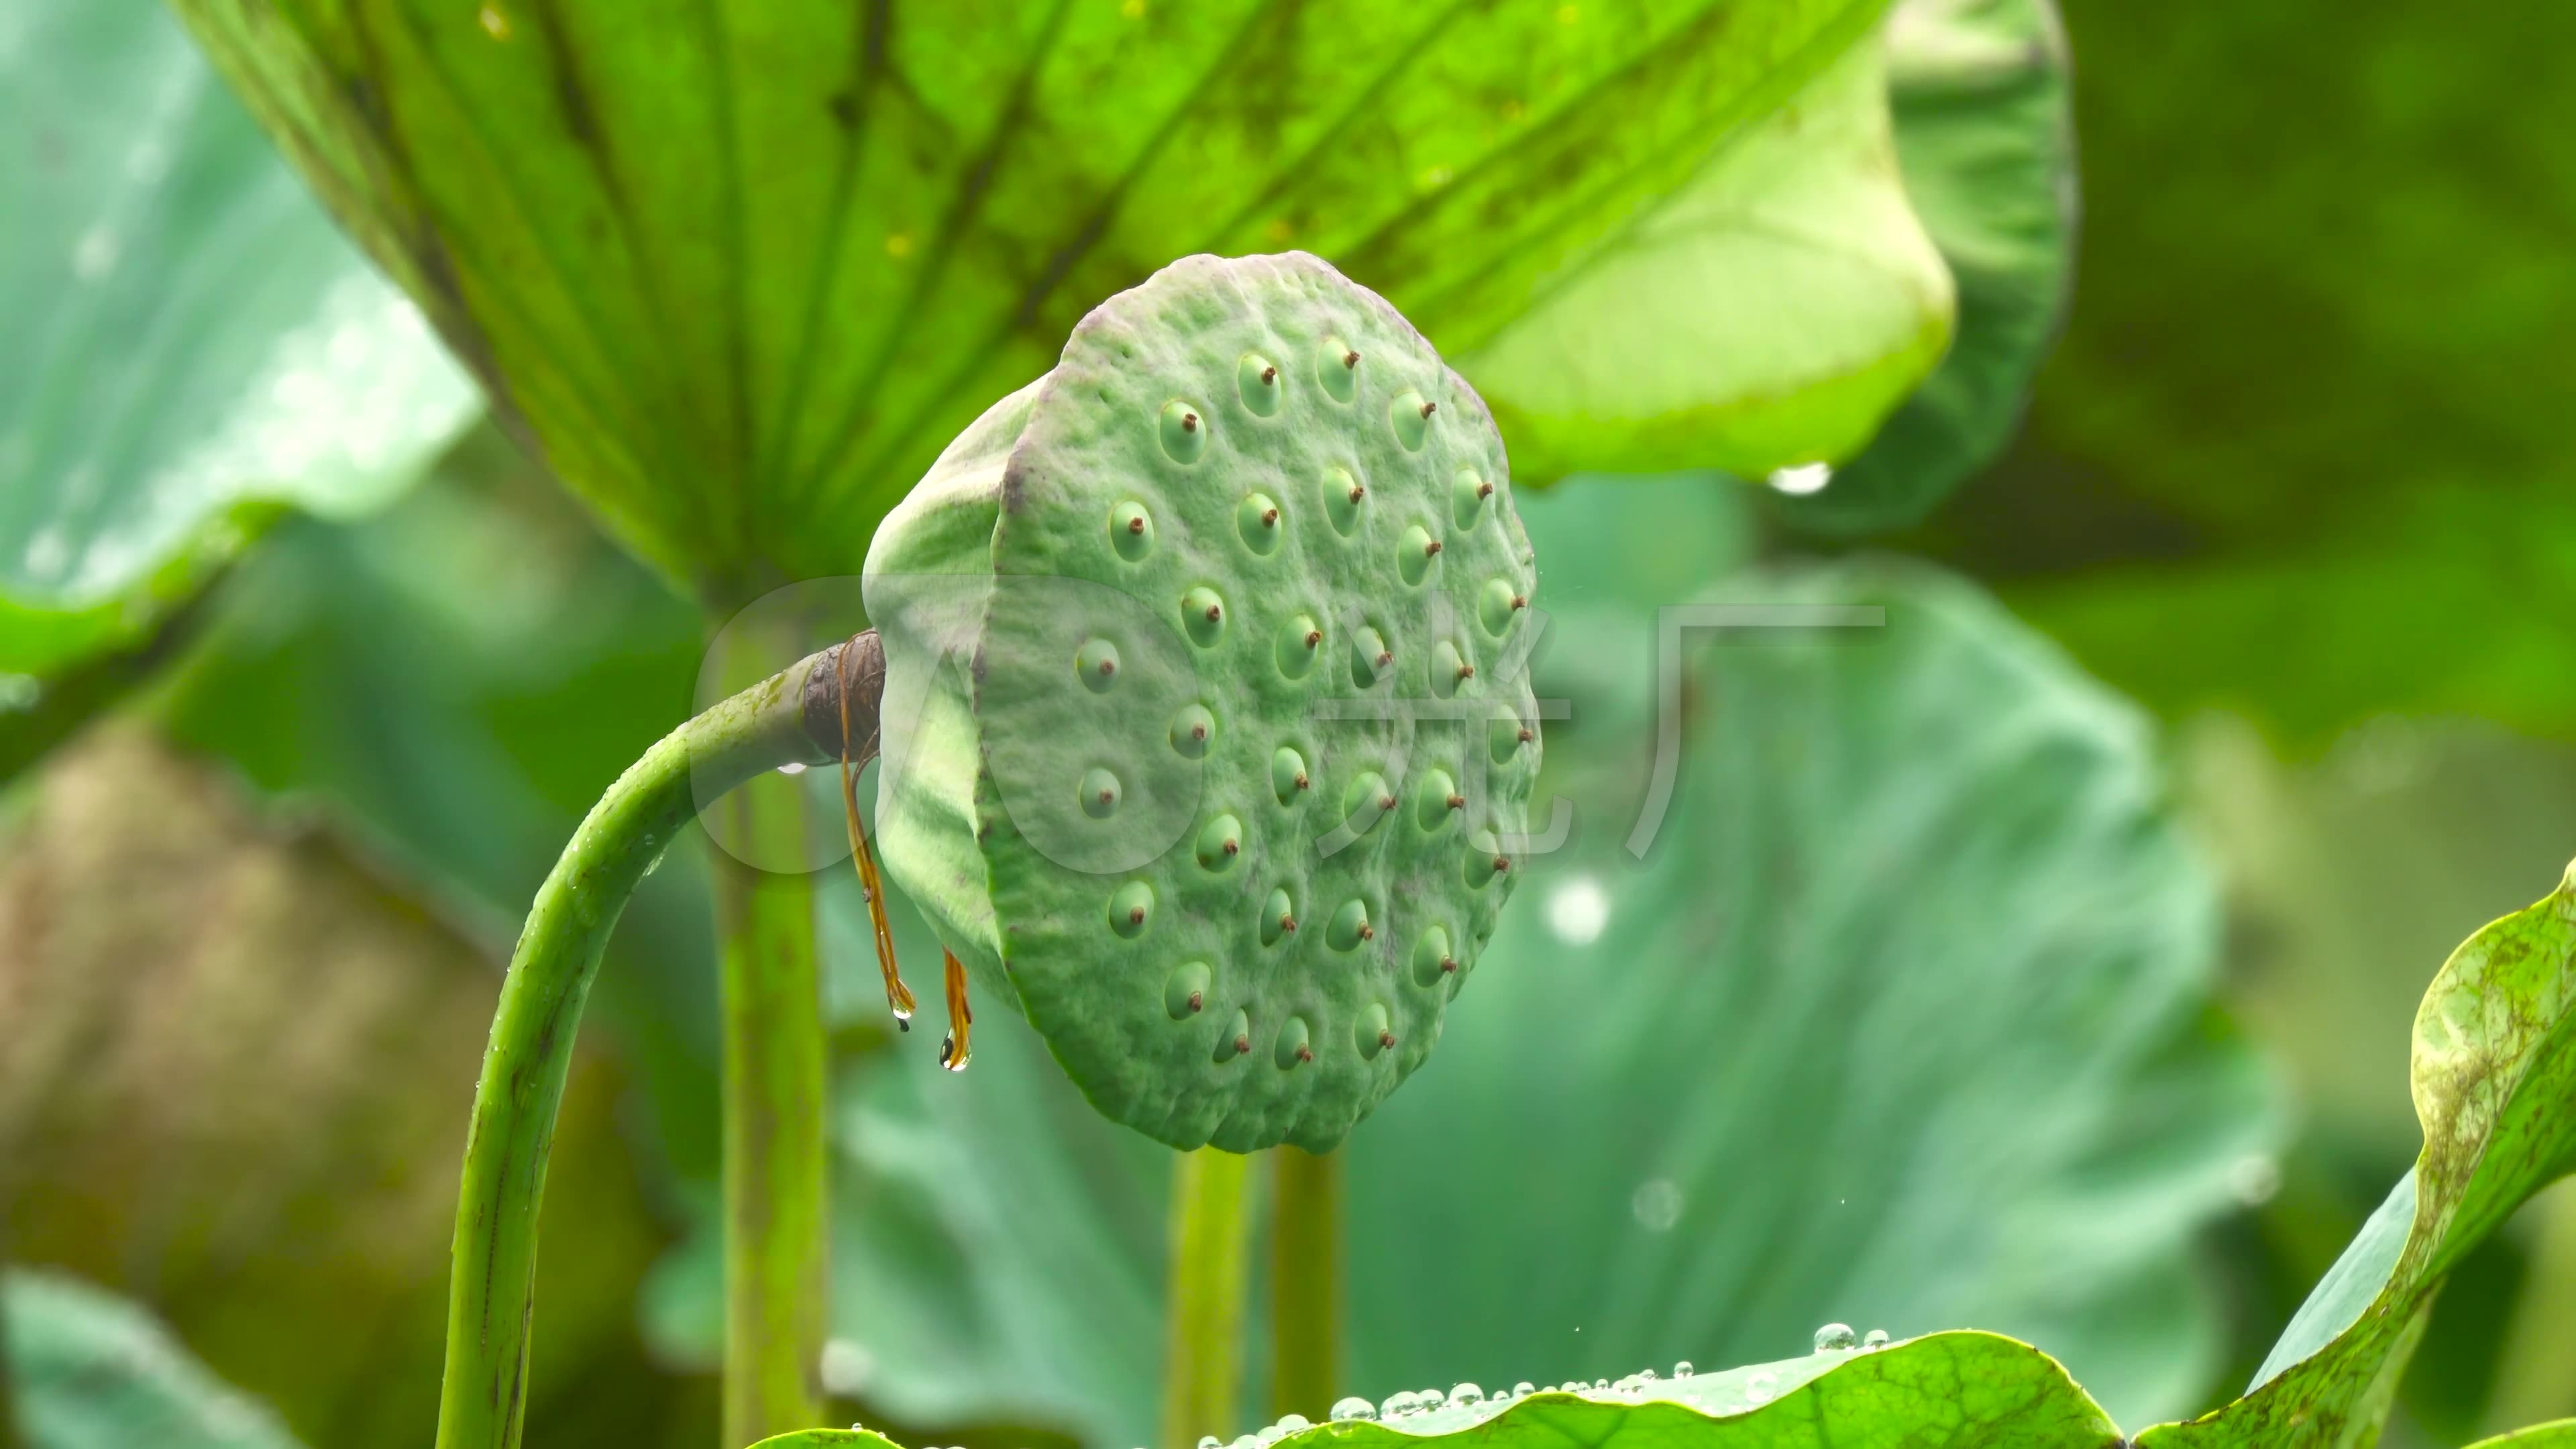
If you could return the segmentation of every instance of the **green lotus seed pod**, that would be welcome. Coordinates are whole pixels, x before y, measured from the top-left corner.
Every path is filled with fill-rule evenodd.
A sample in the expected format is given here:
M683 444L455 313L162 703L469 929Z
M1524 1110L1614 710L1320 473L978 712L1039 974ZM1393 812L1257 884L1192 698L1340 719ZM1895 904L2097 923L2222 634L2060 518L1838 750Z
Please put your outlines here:
M1173 1146L1330 1148L1426 1058L1450 999L1509 895L1540 757L1517 617L1537 578L1511 495L1507 460L1484 405L1392 308L1312 256L1180 261L1086 317L1051 373L999 402L958 439L881 528L869 555L864 596L887 649L877 824L884 866L985 990L1018 1004L1095 1107Z

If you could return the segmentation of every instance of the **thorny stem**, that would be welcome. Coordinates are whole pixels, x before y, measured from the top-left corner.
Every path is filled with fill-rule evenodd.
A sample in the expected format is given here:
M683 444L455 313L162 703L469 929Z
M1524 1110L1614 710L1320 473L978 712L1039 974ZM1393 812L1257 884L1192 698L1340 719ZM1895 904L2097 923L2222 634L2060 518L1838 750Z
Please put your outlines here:
M838 754L841 693L830 679L839 649L810 657L693 718L647 751L594 806L539 889L511 962L475 1094L452 1248L448 1327L437 1444L440 1449L516 1449L522 1429L539 1215L546 1167L581 1012L611 930L640 879L704 803L781 764L827 764ZM861 689L850 700L851 722L873 739L877 697Z
M1161 1439L1167 1449L1187 1449L1203 1435L1227 1436L1235 1425L1249 1252L1247 1187L1248 1157L1213 1148L1203 1148L1181 1155L1174 1176L1165 1381Z
M1344 1155L1339 1149L1319 1156L1294 1147L1282 1147L1270 1153L1273 1169L1269 1295L1272 1352L1271 1407L1273 1419L1294 1411L1320 1422L1338 1393L1339 1348L1344 1302L1343 1271Z

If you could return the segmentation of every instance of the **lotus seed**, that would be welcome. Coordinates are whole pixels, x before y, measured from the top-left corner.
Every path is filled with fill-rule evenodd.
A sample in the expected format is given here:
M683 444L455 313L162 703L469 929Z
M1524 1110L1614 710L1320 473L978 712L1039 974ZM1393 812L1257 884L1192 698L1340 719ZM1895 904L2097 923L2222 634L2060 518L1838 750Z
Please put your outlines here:
M1309 1041L1309 1030L1303 1017L1291 1016L1283 1026L1274 1048L1274 1063L1282 1069L1292 1069L1301 1063L1314 1061L1314 1056Z
M1443 545L1418 524L1407 528L1398 543L1396 552L1400 575L1408 585L1420 585L1428 575Z
M1266 494L1256 492L1246 496L1237 507L1236 516L1237 532L1248 548L1257 555L1268 555L1276 549L1283 531L1281 524L1281 512L1277 503Z
M1221 599L1212 589L1202 586L1190 589L1183 597L1180 607L1181 620L1191 639L1201 647L1213 647L1221 639L1225 624L1226 612Z
M1165 986L1164 997L1167 1014L1174 1020L1185 1020L1203 1010L1212 979L1212 969L1206 961L1192 960L1183 963L1172 971Z
M1354 1042L1363 1059L1372 1060L1382 1051L1396 1045L1390 1015L1384 1004L1373 1003L1362 1011L1354 1026Z
M1178 711L1168 732L1172 749L1185 758L1194 760L1206 757L1215 733L1215 720L1212 712L1203 705L1191 704Z
M1114 683L1119 664L1119 652L1109 641L1095 637L1085 641L1077 651L1075 658L1076 673L1094 693L1105 692Z
M1473 677L1473 666L1467 663L1456 646L1444 639L1433 647L1430 682L1434 694L1442 698L1454 696L1464 681Z
M1396 438L1406 451L1419 451L1427 439L1430 421L1437 405L1424 399L1418 391L1408 389L1395 397L1389 404L1389 420Z
M1160 417L1159 434L1163 450L1174 462L1186 465L1196 462L1204 450L1208 431L1203 411L1191 403L1176 399L1165 405Z
M1530 740L1532 734L1523 724L1519 717L1507 708L1498 708L1489 723L1489 753L1496 764L1508 763L1520 752L1521 746Z
M1293 615L1281 626L1274 649L1276 663L1282 675L1291 680L1302 678L1308 673L1321 649L1324 635L1311 615L1299 613Z
M1281 805L1293 804L1301 794L1312 787L1306 764L1301 754L1293 748L1283 746L1274 753L1272 764L1272 782L1275 795Z
M1510 583L1502 579L1494 579L1487 582L1478 596L1478 613L1480 624L1489 636L1499 638L1508 632L1521 606L1520 598Z
M1336 950L1348 951L1373 938L1374 932L1369 920L1365 901L1355 898L1347 901L1336 910L1327 929L1327 943Z
M1377 629L1364 625L1352 637L1349 673L1353 686L1364 689L1375 683L1383 670L1392 664L1394 657Z
M1453 521L1460 530L1472 529L1482 520L1487 499L1494 493L1494 486L1471 468L1458 470L1452 481L1451 496Z
M1121 886L1111 895L1108 907L1108 918L1113 931L1120 936L1131 939L1142 934L1149 921L1154 901L1154 893L1150 885L1142 881L1130 881Z
M1352 536L1360 527L1366 490L1347 469L1337 466L1327 466L1322 473L1320 486L1323 509L1335 532L1344 537Z
M1539 752L1516 738L1536 709L1525 683L1495 667L1523 638L1507 620L1537 567L1514 509L1505 452L1472 392L1384 305L1309 257L1186 259L1104 305L1076 329L1048 380L1022 392L958 442L948 470L883 529L887 559L985 559L992 579L1081 581L1065 589L987 587L962 639L882 596L892 575L872 581L892 687L933 707L886 721L890 748L938 775L939 792L883 801L914 841L887 870L965 965L1021 1008L1092 1102L1174 1147L1328 1149L1433 1049L1447 1003L1497 917L1510 882L1470 893L1461 863L1509 859L1467 852L1471 833L1519 840ZM1346 741L1313 738L1320 695L1430 704L1428 716L1389 715ZM1504 725L1509 768L1494 770L1440 720L1439 694L1483 695L1462 722ZM1283 1040L1296 1017L1310 1055L1272 1072L1232 1069L1231 1060ZM1151 996L1190 962L1207 967L1206 985L1165 992L1166 1021L1154 1022ZM1346 823L1367 831L1357 850L1318 851ZM1381 961L1408 977L1434 928L1420 980L1372 981ZM962 815L941 804L970 798L1011 806ZM1258 809L1263 767L1279 815ZM1335 912L1357 901L1337 951ZM1152 1030L1187 1031L1152 1050ZM1068 655L1085 687L1065 689Z
M1109 530L1114 550L1123 558L1131 562L1140 561L1152 552L1154 536L1151 518L1143 504L1133 500L1121 500L1111 511Z
M1347 404L1354 400L1356 392L1355 372L1361 354L1347 346L1341 338L1328 336L1319 344L1316 364L1318 380L1326 394L1336 402Z
M1492 830L1479 830L1469 837L1463 869L1463 879L1470 889L1482 890L1497 876L1507 871L1509 862Z
M1372 771L1363 771L1346 789L1343 796L1344 820L1354 835L1366 834L1397 804L1396 798L1382 775Z
M1107 819L1116 811L1121 795L1121 787L1115 776L1105 769L1095 767L1084 774L1078 786L1079 803L1085 813L1095 819Z
M1455 782L1445 770L1435 768L1425 772L1415 786L1415 819L1418 827L1426 833L1445 828L1455 811L1465 804L1464 796L1457 794Z
M1209 871L1221 873L1230 868L1241 852L1242 828L1236 817L1230 814L1220 814L1206 823L1199 832L1196 842L1196 856L1200 865Z
M1263 905L1259 924L1260 936L1264 945L1274 945L1285 935L1296 930L1292 901L1285 888L1274 888Z
M1427 987L1435 986L1456 969L1450 950L1450 938L1445 928L1435 925L1425 931L1415 945L1412 955L1412 978L1418 986Z
M1258 416L1270 417L1279 411L1282 392L1278 368L1257 353L1245 353L1238 364L1238 388L1246 409Z

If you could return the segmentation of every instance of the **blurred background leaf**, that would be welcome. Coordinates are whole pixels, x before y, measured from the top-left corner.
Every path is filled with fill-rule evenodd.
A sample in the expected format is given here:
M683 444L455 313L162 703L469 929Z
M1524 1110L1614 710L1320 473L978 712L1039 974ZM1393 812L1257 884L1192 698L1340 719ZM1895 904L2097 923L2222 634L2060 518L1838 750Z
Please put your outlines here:
M1774 512L1794 528L1825 536L1847 536L1915 523L2005 447L2024 412L2031 380L2066 313L2075 241L2078 179L2071 115L2071 59L2054 0L1899 0L1887 28L1888 84L1897 154L1907 195L1957 284L1957 327L1948 352L1856 457L1814 454L1838 464L1824 490L1774 496Z
M311 820L263 818L223 779L131 727L98 732L48 762L0 852L0 1018L9 1022L9 1049L0 1059L0 1234L20 1261L60 1266L149 1304L223 1377L273 1404L287 1423L315 1444L411 1444L433 1413L465 1097L497 994L497 949L459 934ZM630 1394L615 1407L588 1404L584 1375L625 1356L624 1377L640 1367L629 1307L637 1278L662 1239L613 1116L621 1076L595 1053L576 1071L554 1157L549 1217L580 1229L554 1235L543 1274L552 1345L530 1389L530 1420L551 1437L598 1444L654 1425L663 1407Z
M1914 540L1981 575L2112 684L2170 715L2208 704L2233 708L2307 754L2374 713L2461 714L2564 741L2576 733L2576 490L2561 422L2576 405L2576 373L2563 360L2576 309L2563 266L2576 216L2576 161L2555 140L2575 127L2576 10L2515 6L2508 24L2461 26L2422 8L2299 0L2250 12L2215 6L2151 12L2100 0L2071 0L2066 18L2086 70L2075 103L2087 164L2082 300L2038 385L2029 429L2011 455Z
M13 343L0 357L0 672L43 676L133 637L198 587L284 504L342 517L366 511L396 495L480 408L479 398L411 305L339 234L170 14L148 0L29 0L0 22L0 89L9 122L0 167L0 312L11 319Z
M144 1309L65 1273L13 1269L0 1274L0 1353L14 1389L27 1449L123 1449L146 1444L169 1449L299 1449L297 1440L265 1405L222 1382L198 1363Z

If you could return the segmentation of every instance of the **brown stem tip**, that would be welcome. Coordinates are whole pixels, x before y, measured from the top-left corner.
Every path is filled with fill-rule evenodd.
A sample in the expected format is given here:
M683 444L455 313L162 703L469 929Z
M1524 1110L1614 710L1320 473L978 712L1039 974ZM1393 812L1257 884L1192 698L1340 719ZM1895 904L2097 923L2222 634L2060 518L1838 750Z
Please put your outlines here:
M1185 412L1181 419L1181 426L1185 432L1192 432L1196 431L1199 421L1198 417L1195 413Z
M1443 546L1440 540L1429 540L1424 547L1424 553L1426 557L1436 555L1442 551Z
M1464 796L1459 794L1451 794L1446 799L1446 807L1452 810L1462 809L1467 802Z
M1481 482L1477 490L1477 495L1479 499L1490 497L1495 492L1495 485L1489 481Z
M1140 535L1145 531L1146 525L1145 519L1141 516L1131 518L1128 522L1127 531L1134 535Z
M1265 385L1274 384L1277 376L1277 370L1275 366L1265 366L1260 375L1260 381Z
M1356 364L1360 359L1360 354L1355 350L1351 350L1344 353L1343 362L1346 368L1355 368Z
M1187 998L1187 1007L1190 1012L1197 1013L1203 1009L1203 993L1199 991L1192 991Z
M1429 419L1436 411L1436 402L1427 401L1422 404L1420 411L1422 418Z

